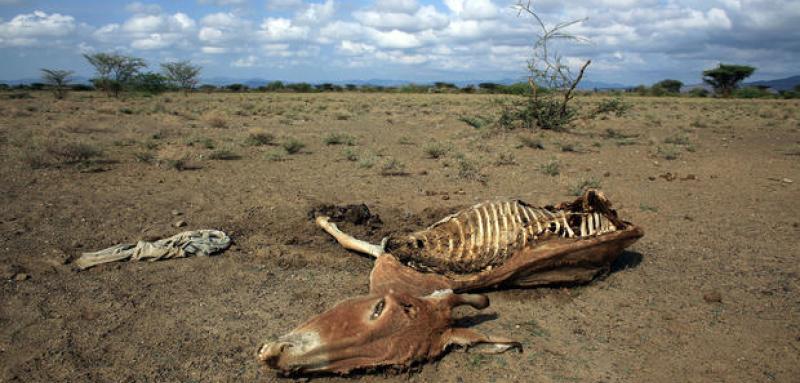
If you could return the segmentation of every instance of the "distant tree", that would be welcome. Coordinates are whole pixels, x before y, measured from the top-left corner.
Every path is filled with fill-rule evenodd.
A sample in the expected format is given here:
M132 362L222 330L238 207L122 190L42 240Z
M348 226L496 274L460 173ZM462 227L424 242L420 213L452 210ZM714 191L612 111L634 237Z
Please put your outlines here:
M476 88L475 89L475 85L471 84L467 85L460 89L465 93L474 93Z
M356 91L358 88L358 86L354 84L345 84L345 88L349 91Z
M183 61L162 63L161 67L165 77L175 86L180 89L182 89L185 95L195 87L199 81L199 74L201 70L201 66L192 65L189 60Z
M148 94L160 94L170 90L171 86L170 81L166 76L155 72L148 72L146 73L139 73L130 80L130 84L129 86L131 90Z
M218 89L217 86L209 84L204 84L200 86L199 87L198 89L204 92L209 93L210 93Z
M496 83L484 82L486 83L482 83L478 84L478 87L485 90L490 92L491 93L495 92L500 86L500 85Z
M335 87L334 84L330 83L323 83L315 86L317 89L324 92L335 91Z
M95 69L97 74L97 78L93 80L95 86L102 89L108 94L113 93L114 97L118 97L123 88L128 85L132 78L138 74L139 70L147 66L143 59L130 56L126 56L115 53L97 53L93 54L83 54L87 60Z
M796 92L800 92L800 84L798 84L794 86L793 90Z
M310 84L303 82L299 83L294 83L286 85L286 88L294 91L300 93L305 93L312 92L313 88L314 87Z
M9 90L10 88L10 86L8 84L4 83L0 83L0 90L4 90L2 91Z
M284 83L281 81L271 81L265 85L266 90L269 91L279 91L284 89L285 87Z
M726 65L720 63L718 67L714 69L707 70L703 72L703 81L713 87L716 93L724 97L729 97L743 80L753 74L756 68L744 65Z
M435 82L434 85L436 88L443 89L455 89L457 88L455 84L446 82Z
M75 73L73 71L52 69L41 69L43 81L50 86L54 94L57 99L62 99L66 96L71 80L70 76Z
M689 95L692 97L708 97L708 96L710 92L702 87L698 87L693 89L689 91Z
M235 83L227 86L225 87L229 90L235 92L247 91L249 88L248 86L240 83Z
M653 88L660 88L669 93L680 93L680 90L683 85L682 81L671 79L665 79L653 85Z

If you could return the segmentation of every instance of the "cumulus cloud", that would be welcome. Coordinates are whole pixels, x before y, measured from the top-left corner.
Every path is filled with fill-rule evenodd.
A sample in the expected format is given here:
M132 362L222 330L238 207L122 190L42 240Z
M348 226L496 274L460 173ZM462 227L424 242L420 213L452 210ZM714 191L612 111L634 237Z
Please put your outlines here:
M197 0L202 4L231 7L209 12L207 8L187 9L183 12L166 12L162 0L139 0L121 6L129 13L122 19L91 26L78 22L74 16L39 11L22 13L6 20L0 19L0 48L22 48L42 45L69 46L76 51L89 47L98 51L121 48L162 57L166 54L243 68L313 65L323 59L338 68L407 68L408 73L457 73L478 72L507 77L523 74L537 30L533 18L515 13L508 1L486 0L369 0L365 3L328 0ZM687 73L720 61L748 63L771 73L791 72L790 63L800 61L800 28L795 28L800 16L800 5L794 0L578 0L568 3L558 0L540 0L532 3L549 24L589 16L588 20L570 28L570 32L591 38L589 45L558 44L567 61L579 62L592 58L589 77L653 76L653 72Z
M35 45L44 39L50 39L68 36L76 30L76 26L75 19L71 16L56 13L50 14L40 11L34 11L33 13L17 15L7 22L0 21L0 46L28 46Z

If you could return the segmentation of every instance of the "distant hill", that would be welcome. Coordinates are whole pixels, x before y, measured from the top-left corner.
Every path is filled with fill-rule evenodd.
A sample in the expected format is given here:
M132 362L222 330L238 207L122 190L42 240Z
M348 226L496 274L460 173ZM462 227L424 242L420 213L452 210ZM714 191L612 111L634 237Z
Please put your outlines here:
M800 84L800 75L785 78L772 80L767 80L748 82L743 83L741 87L747 87L764 86L772 89L776 91L785 91L794 89L794 87ZM705 89L709 91L713 91L713 87L704 83L694 84L685 85L681 88L681 92L690 92L692 89L701 88Z
M748 82L743 85L748 86L764 86L780 91L792 90L795 86L800 85L800 75L785 78L773 80Z

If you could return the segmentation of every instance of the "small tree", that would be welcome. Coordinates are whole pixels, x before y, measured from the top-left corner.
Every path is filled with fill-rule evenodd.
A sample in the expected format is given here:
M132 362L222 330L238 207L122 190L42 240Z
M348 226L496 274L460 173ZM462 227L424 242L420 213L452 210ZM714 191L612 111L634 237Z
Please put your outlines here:
M126 56L115 53L96 53L94 54L84 54L84 56L95 69L97 73L97 77L94 82L96 86L102 89L108 94L112 93L116 98L123 89L139 72L139 70L147 66L143 59L130 56Z
M680 90L683 85L682 81L671 79L665 79L653 85L653 88L660 88L669 93L680 93Z
M42 77L46 84L50 86L54 94L57 99L62 99L66 96L71 80L70 76L75 72L67 70L41 69Z
M703 81L712 86L717 94L726 97L730 97L735 89L737 89L741 81L753 74L756 68L744 65L727 65L720 63L718 67L714 69L707 70L703 72Z
M532 17L540 32L534 44L531 58L528 62L528 69L530 73L528 80L530 90L527 105L518 110L504 112L506 121L516 119L521 119L524 126L530 128L537 126L542 129L560 130L574 118L575 112L574 108L567 106L574 96L574 91L583 77L585 71L591 61L587 61L581 66L577 75L573 74L569 67L562 61L562 57L558 52L551 50L551 42L558 40L575 41L586 41L583 38L567 33L566 29L585 20L578 19L547 26L532 7L532 0L518 0L515 7L519 14L525 13ZM551 90L543 93L543 89Z
M165 77L177 87L183 90L185 95L195 87L199 81L200 66L192 65L190 61L170 62L161 64Z

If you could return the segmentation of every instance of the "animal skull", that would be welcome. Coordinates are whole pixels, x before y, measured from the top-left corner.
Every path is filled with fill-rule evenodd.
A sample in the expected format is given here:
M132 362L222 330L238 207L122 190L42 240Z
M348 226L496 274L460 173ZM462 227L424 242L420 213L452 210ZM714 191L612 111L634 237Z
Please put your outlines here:
M288 373L328 372L347 373L355 369L363 369L384 366L407 366L414 363L434 358L446 351L452 345L466 347L480 345L483 352L495 353L514 348L521 350L521 345L508 339L488 337L468 329L453 327L452 308L462 305L468 305L478 309L486 308L489 304L487 296L474 294L456 294L449 290L442 290L423 297L417 297L401 292L390 292L380 295L371 295L343 301L328 311L308 321L277 341L262 345L257 358L269 367Z

